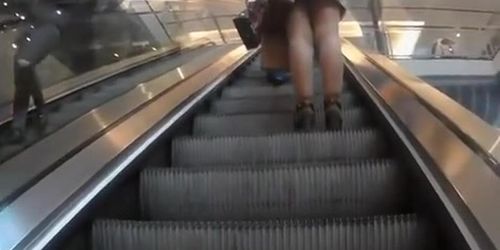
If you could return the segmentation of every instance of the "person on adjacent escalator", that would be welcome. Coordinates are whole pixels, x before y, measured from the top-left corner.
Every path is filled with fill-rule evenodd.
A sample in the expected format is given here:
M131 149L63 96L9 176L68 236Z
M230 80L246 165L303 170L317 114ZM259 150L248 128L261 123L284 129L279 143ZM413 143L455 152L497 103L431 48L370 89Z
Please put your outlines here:
M286 15L285 15L287 8L280 10L280 7L287 6L282 4L287 2L287 0L281 3L279 1L255 0L246 0L247 10L240 15L246 16L247 15L250 20L252 28L261 41L262 49L262 54L261 61L262 69L266 74L266 80L274 86L280 86L290 81L290 74L288 71L288 65L284 65L276 62L272 57L277 57L276 51L280 52L287 49L283 46L286 42L283 30L286 28Z
M297 104L295 118L295 127L300 130L311 130L315 125L315 115L313 81L313 56L316 48L322 72L324 98L324 106L326 126L327 130L339 130L342 126L341 104L340 98L343 82L343 60L339 35L339 23L345 13L344 5L338 0L295 0L288 21L288 31L290 68L292 75L292 81L295 87L297 96Z
M266 77L267 81L275 86L279 86L289 82L290 79L289 72L285 70L281 69L274 70L270 69L269 69L267 70L266 71Z
M77 4L60 1L33 0L20 0L16 2L16 7L25 13L25 18L22 20L29 20L29 27L16 39L15 44L17 48L14 58L14 84L15 88L14 93L12 130L10 134L9 142L18 143L24 141L26 126L26 120L31 97L35 106L35 120L38 124L40 129L44 129L47 124L48 120L45 110L45 102L39 80L35 71L36 66L50 54L57 47L61 45L62 37L62 33L68 33L74 26L71 22L72 18L82 18L82 15L87 18L91 18L91 11L96 5L94 1L82 1ZM84 36L90 37L89 33Z
M15 88L13 108L12 136L11 141L15 142L23 140L26 123L27 112L29 107L30 99L32 96L35 107L36 119L42 128L46 125L47 119L45 109L45 102L39 81L36 75L35 67L59 41L60 34L58 28L53 25L47 24L43 24L28 34L22 36L16 43L19 49L14 60L14 76Z
M14 81L15 89L13 105L13 111L12 132L11 130L9 141L15 143L24 141L27 115L30 102L30 98L32 98L35 106L36 119L41 128L44 128L47 123L47 118L45 110L45 103L41 87L35 69L36 65L40 63L58 44L60 40L61 34L60 30L66 22L62 11L53 5L40 3L41 1L26 2L30 11L29 16L30 20L33 20L32 28L28 29L19 36L15 42L17 49L14 59Z

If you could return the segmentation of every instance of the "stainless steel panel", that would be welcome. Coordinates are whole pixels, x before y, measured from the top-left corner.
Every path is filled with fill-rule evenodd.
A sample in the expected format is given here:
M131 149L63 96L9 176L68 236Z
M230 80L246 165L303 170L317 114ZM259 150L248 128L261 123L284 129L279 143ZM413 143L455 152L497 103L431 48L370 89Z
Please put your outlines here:
M500 192L500 178L484 159L473 150L430 109L429 105L437 106L436 109L443 112L450 112L457 122L464 122L465 129L484 128L475 117L468 117L469 112L447 100L444 94L431 90L423 83L414 78L401 78L409 75L401 71L397 74L392 71L380 71L380 64L374 64L374 58L386 64L382 66L387 66L387 62L381 57L364 54L348 43L344 43L343 52L349 62L353 64L362 77L368 79L379 96L389 105L392 110L434 161L449 183L441 183L433 170L426 167L421 169L443 202L472 249L480 249L484 246L480 239L479 233L467 219L467 216L459 212L457 205L451 201L451 194L447 193L445 186L451 184L462 201L458 206L465 206L477 221L480 227L479 231L484 231L487 237L496 248L500 250L500 221L498 213L500 209L500 200L497 196ZM490 131L483 131L479 134L485 139ZM428 105L424 105L422 101L428 101ZM388 119L392 119L389 115L385 115ZM398 67L392 64L391 68Z
M220 47L201 55L195 60L146 83L139 84L136 88L130 91L118 98L112 100L100 107L91 111L85 115L67 125L54 134L50 135L0 166L0 208L6 205L6 198L11 199L16 192L25 185L52 168L58 161L83 145L90 142L103 131L107 129L128 114L151 100L160 96L167 90L175 86L181 81L202 69L208 66L217 59L235 47L236 46L230 46L226 47Z
M190 109L219 84L237 67L254 53L247 53L245 47L238 47L200 72L184 80L158 99L115 127L70 159L23 194L0 213L0 231L4 233L0 239L0 249L41 249L57 234L100 192L118 175L124 171L134 159L155 142L157 138L161 135ZM179 78L185 72L183 67L177 76L170 76ZM181 108L174 111L176 107L187 101ZM31 232L35 237L26 238Z
M412 75L392 61L386 57L378 54L370 53L362 53L346 41L345 45L343 49L346 53L355 54L359 57L361 56L392 77L400 84L412 92L424 103L437 111L448 121L450 125L457 129L464 139L471 143L474 148L478 153L482 154L485 161L488 161L495 171L500 174L500 131L493 127L449 97L417 77Z
M397 79L408 88L410 88L415 94L438 110L449 119L453 121L463 132L472 138L487 152L495 143L500 138L497 130L485 122L480 118L459 104L449 97L443 94L432 86L424 82L420 79L410 74L394 62L383 56L374 54L367 54L371 61L376 63L384 71Z

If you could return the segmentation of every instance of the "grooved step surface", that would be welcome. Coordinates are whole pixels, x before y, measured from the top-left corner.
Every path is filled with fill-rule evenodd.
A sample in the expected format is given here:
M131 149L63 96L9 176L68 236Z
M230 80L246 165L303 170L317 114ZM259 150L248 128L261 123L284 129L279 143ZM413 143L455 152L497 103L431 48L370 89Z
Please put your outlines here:
M224 168L179 169L157 168L144 170L141 175L140 187L142 210L146 218L154 220L251 220L334 217L347 216L364 216L403 212L404 196L405 189L397 165L391 161L366 161L355 163L312 165L299 167L272 167L256 169Z
M176 166L189 166L223 164L253 164L276 163L288 163L312 161L324 161L349 158L353 159L377 157L384 157L388 151L385 139L377 130L369 129L360 130L332 132L281 134L270 136L242 137L187 137L174 139L172 150L172 163Z
M193 134L199 136L203 135L222 136L242 136L265 135L290 132L294 132L294 113L275 113L273 114L248 114L223 116L213 115L200 115L195 118L194 123ZM357 129L370 126L369 115L362 109L351 109L343 112L343 129ZM325 118L323 112L317 112L316 121L316 130L325 130Z
M149 222L105 220L94 223L92 232L93 250L136 250L140 249L157 250L171 249L180 250L316 250L324 249L347 250L413 250L434 249L432 235L425 224L417 219L415 215L401 215L397 216L385 216L370 218L303 221L261 222Z
M278 87L270 86L233 86L225 88L222 93L222 98L245 98L266 97L289 96L295 96L295 92L293 86L289 84L286 84ZM323 90L319 87L315 87L315 94L320 94ZM343 93L350 93L349 89L344 91Z
M226 115L233 114L264 113L291 112L295 111L296 101L294 97L290 96L279 96L277 97L260 97L256 98L222 99L213 102L211 106L211 112L217 114L224 114ZM342 107L346 110L358 106L359 101L357 99L353 94L346 93L341 96ZM323 97L315 99L315 106L317 111L323 110Z

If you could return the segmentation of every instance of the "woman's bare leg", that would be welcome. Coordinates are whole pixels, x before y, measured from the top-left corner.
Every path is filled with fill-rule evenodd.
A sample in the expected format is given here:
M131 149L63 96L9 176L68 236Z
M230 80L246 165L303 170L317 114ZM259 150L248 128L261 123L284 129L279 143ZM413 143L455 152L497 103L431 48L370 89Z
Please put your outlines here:
M322 72L324 96L324 103L326 127L329 130L338 130L342 128L342 116L340 100L340 95L342 90L343 80L343 59L341 51L341 47L339 33L339 23L341 19L341 12L338 5L332 0L314 0L312 4L310 16L312 17L312 24L314 32L314 38L319 57Z
M292 81L295 87L298 103L311 103L313 96L313 61L314 47L312 31L308 15L308 10L303 4L295 4L290 14L288 26L289 50L290 69L292 77Z
M338 6L331 0L314 0L311 12L312 23L314 32L314 38L317 50L318 48L319 60L322 71L324 93L325 95L325 100L337 100L340 96L342 90L343 80L343 57L341 51L341 47L339 33L339 23L341 20L341 13Z
M315 125L315 114L313 104L314 91L313 90L313 63L314 47L312 30L306 6L296 2L291 12L288 25L289 53L290 69L292 77L292 81L296 90L297 104L294 121L295 129L308 131L314 129Z

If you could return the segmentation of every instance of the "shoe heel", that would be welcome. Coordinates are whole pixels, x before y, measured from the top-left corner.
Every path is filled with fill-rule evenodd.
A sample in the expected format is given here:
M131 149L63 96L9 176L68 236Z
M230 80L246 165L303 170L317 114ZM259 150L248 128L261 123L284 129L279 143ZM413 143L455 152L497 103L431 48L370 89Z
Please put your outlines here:
M309 131L313 130L316 126L316 119L314 107L312 103L302 103L297 105L296 110L294 116L294 126L295 130L300 131Z
M330 131L336 131L341 130L343 126L342 109L341 103L335 100L333 101L325 101L325 128Z

